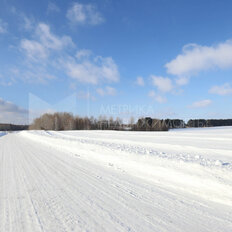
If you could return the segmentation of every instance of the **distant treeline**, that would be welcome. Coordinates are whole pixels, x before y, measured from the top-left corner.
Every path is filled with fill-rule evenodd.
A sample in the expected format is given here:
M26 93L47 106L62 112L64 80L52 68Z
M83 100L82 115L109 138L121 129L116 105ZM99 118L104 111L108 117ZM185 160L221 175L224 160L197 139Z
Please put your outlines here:
M166 131L173 128L199 127L229 126L232 126L232 119L208 119L210 120L199 119L189 120L186 124L183 120L179 119L153 119L150 117L141 118L135 123L133 117L128 124L123 124L123 120L119 118L113 119L112 117L108 118L101 116L97 119L93 117L88 118L88 117L73 116L72 114L68 113L56 113L54 114L45 114L38 118L30 125L29 129L38 130L93 130L121 130L144 131Z
M22 125L4 124L0 124L0 131L10 131L25 130L29 129L34 130L54 130L58 131L63 130L120 130L143 131L166 131L173 128L199 127L204 127L227 126L232 126L232 119L191 119L186 123L180 119L153 119L150 117L140 118L136 123L132 117L129 123L125 124L123 123L122 119L118 118L114 119L113 117L106 118L108 117L101 116L97 119L93 117L88 118L88 117L73 116L72 114L68 113L58 113L50 114L46 113L40 117L34 120L34 121L30 126Z
M232 119L207 119L209 120L201 119L196 119L192 120L192 119L188 121L187 126L188 127L208 127L225 126L232 126Z
M88 118L88 117L73 116L72 114L68 113L57 113L53 114L45 114L38 118L34 120L34 122L30 125L29 129L36 130L55 130L59 131L60 130L123 130L126 126L123 124L121 119L119 118L113 119L111 116L108 120L106 117L99 117L97 120L93 117Z
M20 125L6 124L0 124L0 131L12 131L27 130L28 128L28 126L26 125Z
M108 118L101 116L97 119L93 117L90 118L86 117L74 116L69 113L56 113L54 114L45 114L38 118L34 120L34 122L30 125L29 129L34 130L58 130L56 131L63 130L121 130L144 131L166 131L171 128L184 128L185 124L183 120L175 119L168 119L164 120L154 119L148 117L139 119L135 124L133 117L127 125L123 123L122 119L118 118L114 119L113 117Z
M141 131L166 131L172 128L184 128L185 126L185 124L183 120L177 119L167 119L163 120L157 119L153 119L149 117L145 117L147 118L143 118L139 119L137 123L133 125L132 130Z
M143 118L138 120L137 124L134 125L136 131L137 130L166 130L174 128L199 127L209 127L228 126L232 126L232 119L190 119L187 123L187 125L183 120L177 119L164 119L166 120L153 119L149 117L145 118Z

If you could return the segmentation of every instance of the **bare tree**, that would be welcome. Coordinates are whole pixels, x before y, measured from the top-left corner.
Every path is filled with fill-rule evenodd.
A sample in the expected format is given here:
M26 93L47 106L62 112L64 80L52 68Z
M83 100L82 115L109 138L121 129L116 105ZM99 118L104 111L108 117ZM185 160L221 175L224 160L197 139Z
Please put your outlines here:
M38 118L34 120L34 122L30 125L29 129L42 130L82 130L99 129L103 130L116 129L120 129L121 123L122 125L122 121L119 117L115 121L112 117L108 120L106 116L99 116L98 120L93 117L90 118L86 117L82 117L76 116L75 118L72 114L64 112L64 113L45 114Z

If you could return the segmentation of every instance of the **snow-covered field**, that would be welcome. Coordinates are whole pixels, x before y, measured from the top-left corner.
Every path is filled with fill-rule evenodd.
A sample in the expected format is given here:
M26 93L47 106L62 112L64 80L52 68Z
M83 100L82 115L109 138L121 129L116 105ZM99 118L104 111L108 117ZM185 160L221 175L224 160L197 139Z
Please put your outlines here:
M26 131L15 133L4 134L0 132L0 231L8 232L41 231L51 232L70 231L118 231L185 232L232 232L232 127L188 129L173 130L168 132L127 132L105 131L70 131L62 132Z

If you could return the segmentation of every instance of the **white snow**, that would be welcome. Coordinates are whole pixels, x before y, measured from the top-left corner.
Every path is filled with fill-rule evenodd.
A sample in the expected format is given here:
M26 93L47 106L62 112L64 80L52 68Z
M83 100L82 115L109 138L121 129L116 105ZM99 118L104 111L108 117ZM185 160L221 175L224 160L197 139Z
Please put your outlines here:
M92 131L67 131L63 132L45 131L25 131L17 133L10 133L0 138L0 231L46 231L50 232L69 231L134 231L201 232L209 231L214 232L232 232L232 127L221 127L219 128L187 129L173 130L166 132L144 132Z

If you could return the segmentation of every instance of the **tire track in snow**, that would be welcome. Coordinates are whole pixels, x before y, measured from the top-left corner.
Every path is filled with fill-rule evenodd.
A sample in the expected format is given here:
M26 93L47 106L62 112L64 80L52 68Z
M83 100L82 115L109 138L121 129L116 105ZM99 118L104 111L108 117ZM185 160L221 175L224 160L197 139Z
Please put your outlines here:
M8 216L0 217L0 231L46 231L50 232L71 231L153 231L195 231L226 231L231 231L232 225L231 217L232 213L230 208L220 204L205 201L196 197L191 197L182 193L168 188L164 188L141 179L130 176L126 173L109 167L104 168L63 152L58 151L26 139L16 134L4 136L0 141L0 160L4 161L0 163L0 207L0 216L7 212Z

